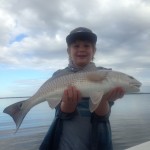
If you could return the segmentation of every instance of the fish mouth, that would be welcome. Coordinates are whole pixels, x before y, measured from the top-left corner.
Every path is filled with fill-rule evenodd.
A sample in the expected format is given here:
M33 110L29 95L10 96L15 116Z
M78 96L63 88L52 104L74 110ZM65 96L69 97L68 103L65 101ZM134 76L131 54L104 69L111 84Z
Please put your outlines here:
M141 86L141 84L133 84L133 86L140 88Z
M139 91L142 84L140 83L131 83L130 86L131 86L138 90Z

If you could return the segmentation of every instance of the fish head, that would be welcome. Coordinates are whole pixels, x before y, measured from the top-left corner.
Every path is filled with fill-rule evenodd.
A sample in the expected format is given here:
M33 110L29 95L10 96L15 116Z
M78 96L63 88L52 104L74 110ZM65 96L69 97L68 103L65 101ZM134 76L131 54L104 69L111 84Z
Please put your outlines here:
M129 82L128 85L127 90L125 91L130 92L139 92L140 90L140 86L141 88L142 83L133 77L134 76L127 75L128 81Z
M115 81L116 82L116 86L118 86L123 87L126 93L137 92L141 91L140 90L140 86L141 88L142 83L132 76L121 72L112 72L113 75L114 73L113 77L116 78Z

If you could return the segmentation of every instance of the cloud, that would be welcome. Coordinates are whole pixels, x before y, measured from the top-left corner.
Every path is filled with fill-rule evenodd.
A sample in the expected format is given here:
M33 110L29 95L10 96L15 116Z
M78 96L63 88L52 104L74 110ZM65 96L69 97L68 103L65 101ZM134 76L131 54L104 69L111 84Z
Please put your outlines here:
M66 51L65 37L72 29L78 26L85 26L91 28L98 36L97 51L97 55L95 56L95 60L98 65L119 68L133 68L144 67L149 68L150 64L149 59L150 53L149 49L150 25L150 5L149 1L143 0L137 0L129 1L117 0L113 1L109 0L102 1L96 0L90 1L68 0L64 1L58 0L53 0L44 2L39 0L26 1L8 0L3 2L0 8L0 48L1 51L0 56L0 62L1 66L6 66L16 68L22 68L50 69L48 68L56 69L59 67L63 67L67 65L68 57ZM61 66L59 65L61 61Z
M1 21L0 26L0 45L4 46L4 45L8 43L8 39L10 38L10 33L13 28L14 24L15 26L14 21L11 17L7 12L8 11L6 11L2 9L0 9L0 23Z

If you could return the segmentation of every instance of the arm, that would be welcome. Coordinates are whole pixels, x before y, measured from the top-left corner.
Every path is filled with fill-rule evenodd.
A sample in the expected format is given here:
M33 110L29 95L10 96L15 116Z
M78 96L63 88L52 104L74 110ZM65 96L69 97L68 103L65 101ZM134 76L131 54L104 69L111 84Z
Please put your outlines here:
M124 94L124 92L122 88L119 87L114 89L105 95L103 97L101 101L101 102L98 107L95 111L96 112L92 113L91 120L92 125L91 138L91 150L92 148L94 149L95 147L95 150L101 149L108 150L113 150L112 142L111 129L109 121L110 109L110 102L113 101L117 100L118 98L122 98ZM97 140L94 140L95 139Z

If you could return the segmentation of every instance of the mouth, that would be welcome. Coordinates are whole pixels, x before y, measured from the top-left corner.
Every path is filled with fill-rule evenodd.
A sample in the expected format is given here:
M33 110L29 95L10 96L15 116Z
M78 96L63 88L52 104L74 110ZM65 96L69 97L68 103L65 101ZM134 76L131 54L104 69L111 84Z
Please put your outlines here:
M78 58L86 58L88 56L86 55L77 55Z
M131 83L130 85L136 89L139 90L142 84L140 82L138 83Z

